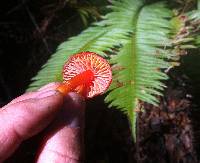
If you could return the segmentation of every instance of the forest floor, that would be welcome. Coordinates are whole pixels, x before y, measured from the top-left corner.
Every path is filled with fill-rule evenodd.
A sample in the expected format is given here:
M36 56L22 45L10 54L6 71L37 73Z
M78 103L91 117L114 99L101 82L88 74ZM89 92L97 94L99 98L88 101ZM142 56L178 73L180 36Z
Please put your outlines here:
M160 105L156 107L148 104L144 104L144 111L138 113L138 129L137 142L135 145L131 138L130 131L128 127L128 122L126 118L122 113L112 109L106 109L98 103L98 108L94 107L95 104L91 104L88 111L88 116L86 126L87 126L86 133L86 154L87 162L99 162L96 160L99 160L107 158L108 162L123 163L123 162L130 163L136 162L141 163L153 163L157 162L162 163L197 163L199 154L199 137L198 132L200 128L199 125L199 106L195 103L195 99L193 96L193 89L189 79L187 76L176 71L169 72L170 79L166 83L167 87L164 94L164 97L160 97Z

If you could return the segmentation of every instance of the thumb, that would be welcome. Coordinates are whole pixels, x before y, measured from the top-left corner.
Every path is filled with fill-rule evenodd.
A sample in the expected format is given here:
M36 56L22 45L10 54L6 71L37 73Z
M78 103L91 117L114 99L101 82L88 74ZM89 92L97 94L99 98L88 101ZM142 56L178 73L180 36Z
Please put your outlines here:
M38 155L37 162L40 163L52 163L56 162L65 163L63 162L78 163L83 162L83 156L84 150L83 152L84 144L83 140L84 134L84 127L85 103L83 98L77 94L75 93L69 93L65 99L64 106L60 111L55 119L55 120L49 128L44 139L42 147L39 152Z

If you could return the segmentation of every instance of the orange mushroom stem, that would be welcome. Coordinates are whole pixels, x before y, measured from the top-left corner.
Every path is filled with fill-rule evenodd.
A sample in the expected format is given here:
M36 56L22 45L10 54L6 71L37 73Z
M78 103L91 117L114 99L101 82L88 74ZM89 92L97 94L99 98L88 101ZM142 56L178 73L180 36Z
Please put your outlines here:
M86 92L85 92L91 85L92 87L92 82L94 79L94 75L92 71L91 70L87 70L83 72L74 77L70 80L66 82L61 84L57 89L59 91L64 94L66 94L70 92L75 90L78 93L84 96L85 96Z

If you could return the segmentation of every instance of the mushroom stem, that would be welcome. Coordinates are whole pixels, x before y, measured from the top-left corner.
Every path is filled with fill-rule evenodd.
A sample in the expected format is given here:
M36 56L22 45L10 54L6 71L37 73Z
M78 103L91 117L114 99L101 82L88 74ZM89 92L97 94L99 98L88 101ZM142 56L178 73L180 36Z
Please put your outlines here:
M64 83L61 84L57 89L57 90L65 95L69 93L70 92L74 92L74 91L84 96L85 96L85 92L87 92L87 89L91 86L93 81L94 81L94 73L90 70L86 70L79 74L74 77L68 81Z

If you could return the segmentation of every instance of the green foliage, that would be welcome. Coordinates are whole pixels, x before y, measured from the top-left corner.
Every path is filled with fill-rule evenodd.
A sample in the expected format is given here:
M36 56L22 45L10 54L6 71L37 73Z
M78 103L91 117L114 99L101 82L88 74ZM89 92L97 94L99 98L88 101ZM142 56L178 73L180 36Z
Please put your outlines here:
M200 36L198 36L196 40L196 44L200 46Z
M179 37L180 31L186 24L174 16L172 11L165 2L161 2L145 3L145 0L124 0L122 1L113 1L113 5L110 6L111 12L104 16L102 21L95 23L90 27L77 36L71 38L67 41L63 43L58 47L57 51L48 61L34 78L28 90L34 90L50 82L61 81L62 68L64 63L70 55L83 51L92 51L109 58L110 63L113 64L113 82L110 88L107 96L105 100L109 105L111 107L115 107L120 109L127 114L130 120L133 135L135 138L135 130L136 112L133 110L142 108L141 101L151 103L149 104L157 105L159 101L156 97L162 95L162 91L165 86L162 82L168 78L166 74L163 70L173 67L174 63L172 61L177 59L177 49L183 44L194 41L194 34L190 37ZM190 20L199 19L198 12L189 14L194 17ZM200 43L200 38L195 36L197 45Z
M66 42L62 43L58 48L56 53L52 55L52 56L48 61L42 68L42 69L33 79L34 82L30 85L28 90L34 90L50 82L58 81L62 80L61 74L63 65L70 55L83 51L93 51L105 57L105 51L112 51L112 47L123 45L126 40L128 33L131 32L131 26L134 15L131 11L136 11L137 5L138 7L141 1L138 1L138 5L133 2L135 1L126 1L128 2L124 3L114 2L113 12L108 14L104 17L104 20L100 22L95 24L87 29L77 36L71 38ZM130 11L128 10L127 11L127 7L132 10ZM125 6L120 6L122 4Z
M161 91L164 85L159 81L167 79L167 75L161 72L160 69L167 68L171 65L164 59L170 58L170 54L168 54L164 51L164 47L168 47L170 40L168 39L170 31L170 23L167 19L171 19L172 15L170 10L166 9L164 3L156 3L156 4L144 6L140 10L134 18L134 22L132 23L133 29L132 34L127 43L123 45L119 52L116 56L111 59L112 63L113 63L122 68L124 70L118 71L114 71L114 80L112 90L106 98L106 102L111 102L109 106L116 106L128 113L133 128L135 128L135 114L134 109L138 109L136 108L139 107L139 101L144 101L152 104L157 105L158 101L155 95L161 95ZM123 86L119 87L120 82Z
M197 9L200 10L200 0L197 0Z

